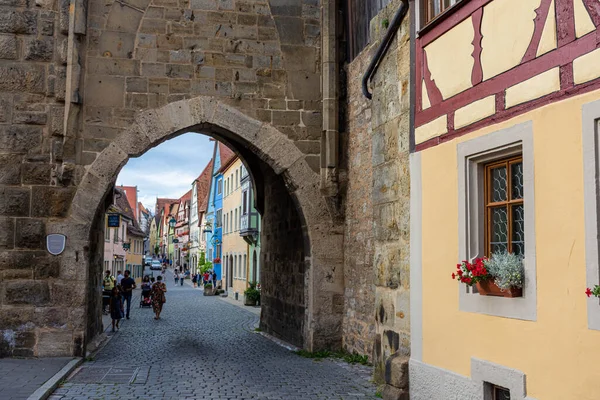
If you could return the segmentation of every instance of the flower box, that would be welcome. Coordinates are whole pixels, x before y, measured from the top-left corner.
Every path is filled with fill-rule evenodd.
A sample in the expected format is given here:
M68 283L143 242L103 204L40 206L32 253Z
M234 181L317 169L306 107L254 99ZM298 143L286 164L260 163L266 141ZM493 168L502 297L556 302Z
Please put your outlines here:
M508 298L522 297L522 288L511 288L504 290L500 289L494 282L491 278L487 280L483 280L476 283L477 289L480 295L487 296L507 297Z

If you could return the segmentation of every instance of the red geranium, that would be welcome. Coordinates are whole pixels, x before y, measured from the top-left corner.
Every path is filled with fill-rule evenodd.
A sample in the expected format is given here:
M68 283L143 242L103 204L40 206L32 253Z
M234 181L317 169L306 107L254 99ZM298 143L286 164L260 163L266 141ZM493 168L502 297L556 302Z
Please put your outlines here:
M600 285L595 285L594 289L586 288L585 294L588 296L586 297L591 297L592 295L596 297L600 297Z
M487 269L485 265L487 258L477 258L471 263L466 260L462 261L463 262L457 265L457 269L456 273L452 273L452 279L456 279L470 286L474 285L478 282L484 280L489 279L489 275Z

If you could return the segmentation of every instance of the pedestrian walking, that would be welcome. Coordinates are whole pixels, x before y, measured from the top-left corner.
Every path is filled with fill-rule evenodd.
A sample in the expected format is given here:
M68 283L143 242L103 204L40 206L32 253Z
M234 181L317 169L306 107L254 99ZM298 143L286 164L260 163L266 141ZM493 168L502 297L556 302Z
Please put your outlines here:
M197 287L197 274L193 274L192 281L194 289L195 288Z
M124 274L123 276L122 271L118 270L117 273L117 279L116 277L117 286L119 286L121 285L121 281L124 277Z
M180 273L180 286L183 286L185 277L185 275L182 271L182 273Z
M112 321L112 332L115 332L115 324L117 329L119 329L119 323L122 318L124 313L123 300L121 295L117 287L113 287L111 292L110 303L110 313Z
M215 271L213 270L212 274L211 278L212 277L213 288L217 289L216 288L217 275Z
M174 281L175 285L177 285L179 281L179 273L178 275L177 268L174 272Z
M166 301L165 293L167 292L166 286L162 281L162 276L158 276L157 281L152 287L152 299L153 309L155 313L154 319L158 320L162 311L163 305Z
M103 284L103 313L106 314L110 313L109 306L110 298L112 293L112 289L116 286L116 281L115 277L111 275L111 271L107 270L103 279L102 286Z
M126 314L126 318L130 320L130 313L132 294L133 289L137 287L134 279L130 277L130 271L126 269L124 277L121 281L121 286L123 298L123 303L127 302Z
M209 279L209 275L208 271L204 273L203 278L203 285L206 285L208 283Z

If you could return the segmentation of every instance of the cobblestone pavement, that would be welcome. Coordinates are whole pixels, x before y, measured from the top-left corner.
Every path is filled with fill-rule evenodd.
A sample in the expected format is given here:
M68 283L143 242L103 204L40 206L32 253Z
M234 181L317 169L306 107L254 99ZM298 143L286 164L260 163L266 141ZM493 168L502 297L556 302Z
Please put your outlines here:
M332 360L315 361L301 357L254 332L258 319L256 314L215 297L204 297L201 290L186 285L175 287L172 279L167 279L168 290L166 303L160 320L154 320L151 309L132 308L131 320L125 320L120 330L96 356L94 361L88 362L51 396L50 400L109 399L287 399L375 399L376 386L370 382L371 368L355 366Z
M0 399L5 400L25 400L49 379L57 373L67 364L73 359L71 358L53 358L31 359L11 359L5 358L0 360Z

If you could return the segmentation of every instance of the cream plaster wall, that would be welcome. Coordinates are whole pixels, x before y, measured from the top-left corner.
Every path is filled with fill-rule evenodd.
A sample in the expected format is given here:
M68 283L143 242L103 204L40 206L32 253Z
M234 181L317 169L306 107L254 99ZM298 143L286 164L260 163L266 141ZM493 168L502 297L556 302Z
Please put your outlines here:
M481 32L483 36L482 43L483 50L481 56L484 81L512 68L520 63L531 40L534 30L535 9L539 7L541 0L494 0L484 7L483 18L481 28Z
M600 77L600 48L591 52L581 56L577 58L573 61L573 69L574 83L577 84L583 83L599 77Z
M247 244L239 234L239 210L238 212L238 221L237 230L234 221L231 224L231 230L223 230L222 260L223 272L223 284L225 285L227 275L229 272L229 261L225 262L224 256L235 255L243 255L247 253ZM235 210L239 208L242 204L242 195L241 184L236 186L235 177L238 170L238 184L239 182L239 170L243 163L238 159L228 167L223 173L224 183L229 178L234 182L232 185L232 191L227 194L223 199L223 224L225 224L225 215L233 215L235 221ZM241 295L246 287L246 282L238 279L233 279L234 287L233 285L234 292L238 291Z
M485 128L420 152L422 180L422 238L420 256L422 260L422 340L423 362L470 377L472 356L525 372L527 381L527 396L547 400L596 400L600 369L596 366L600 355L600 332L587 329L586 284L581 123L581 105L600 99L600 90L543 107L500 124ZM458 283L449 277L458 259L458 198L457 143L529 121L533 121L537 276L537 322L531 322L459 311Z
M431 105L427 90L424 79L422 82L422 109L424 110L430 107Z
M432 138L443 134L447 132L447 117L448 116L444 115L434 120L415 129L415 139L417 144L425 141Z
M427 56L428 67L431 73L431 79L434 80L441 93L444 100L472 87L471 78L474 61L472 56L473 50L474 30L471 18L467 18L442 36L424 48Z
M547 18L545 22L542 34L536 55L538 57L550 51L555 49L557 46L556 23L555 6L555 0L552 0L549 10Z
M492 95L474 102L455 111L454 124L455 130L471 124L495 113L496 109L495 104L496 95Z
M573 3L574 7L575 23L575 33L578 38L583 36L595 30L596 28L590 17L588 12L585 7L582 0L574 0Z
M517 84L507 89L505 99L506 108L509 108L560 90L560 76L559 67L556 67Z

